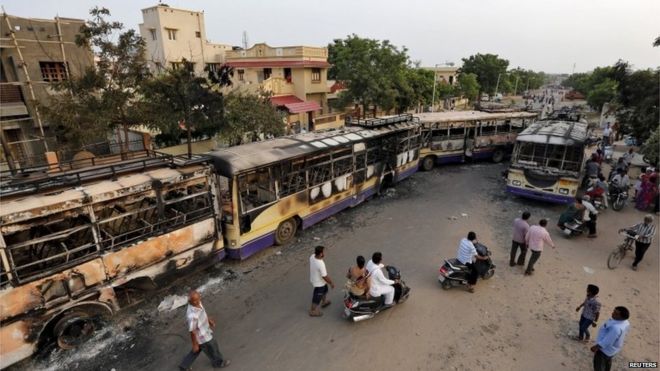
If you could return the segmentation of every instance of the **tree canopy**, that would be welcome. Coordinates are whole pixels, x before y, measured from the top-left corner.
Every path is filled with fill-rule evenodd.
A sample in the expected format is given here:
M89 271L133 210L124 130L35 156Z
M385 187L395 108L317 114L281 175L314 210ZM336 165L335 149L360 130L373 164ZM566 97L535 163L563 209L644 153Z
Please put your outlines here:
M250 95L235 91L225 95L225 126L219 135L231 145L238 145L243 143L246 139L252 141L258 140L260 135L268 137L280 136L284 134L283 114L279 114L266 95Z
M480 87L476 75L472 73L459 73L457 80L458 85L457 90L464 96L470 100L473 101L477 99L479 95Z
M127 150L127 131L130 126L140 124L140 115L132 103L136 99L137 87L145 80L150 77L144 56L145 41L132 29L124 31L121 23L107 20L111 13L106 9L97 7L90 11L91 18L82 27L75 43L79 46L91 48L97 57L96 66L86 69L81 76L73 76L53 87L63 94L54 95L44 109L47 119L55 124L57 134L62 145L76 148L94 141L105 140L110 132L116 128L124 128L125 138L122 150Z
M500 82L503 83L502 78L506 78L505 74L509 65L509 61L505 59L499 58L499 56L494 54L476 54L462 59L463 65L460 70L461 73L470 73L475 74L480 87L479 94L479 99L482 92L490 95L494 95L499 76Z

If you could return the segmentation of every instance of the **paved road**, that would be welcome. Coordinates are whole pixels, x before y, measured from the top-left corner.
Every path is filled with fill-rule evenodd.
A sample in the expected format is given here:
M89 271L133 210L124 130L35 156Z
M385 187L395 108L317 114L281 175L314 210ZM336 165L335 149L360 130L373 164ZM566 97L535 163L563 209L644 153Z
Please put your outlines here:
M533 222L547 216L552 226L562 208L510 197L503 192L504 184L499 175L506 165L480 164L443 167L414 177L398 186L394 192L342 213L303 233L297 243L282 249L273 248L243 263L228 262L177 283L167 293L185 294L188 288L204 285L203 301L210 315L217 319L220 348L232 361L231 370L342 370L358 368L372 370L584 370L590 367L591 354L585 346L568 339L577 329L578 316L574 310L581 300L588 282L600 285L604 319L616 304L631 308L633 329L617 362L651 360L660 359L658 249L652 247L637 273L630 270L630 258L614 271L605 268L606 257L619 241L615 231L619 226L633 224L643 215L629 206L620 213L608 211L599 218L600 236L594 240L583 238L567 240L550 228L558 248L545 250L533 277L523 277L521 269L508 267L511 220L525 209L531 210ZM173 370L190 347L184 324L184 307L168 312L158 312L156 308L166 293L161 293L131 310L79 352L56 352L44 361L28 363L21 367L58 369ZM326 263L331 276L341 287L344 273L357 254L368 256L375 250L383 251L385 262L398 266L413 291L409 301L371 320L355 324L342 320L342 290L336 289L329 294L333 302L320 319L306 316L312 290L308 281L308 258L315 244L328 245ZM480 282L474 295L460 289L442 291L435 278L443 258L454 257L458 241L470 230L476 231L480 240L491 248L498 271L492 279ZM193 366L195 370L211 370L208 360L202 355Z

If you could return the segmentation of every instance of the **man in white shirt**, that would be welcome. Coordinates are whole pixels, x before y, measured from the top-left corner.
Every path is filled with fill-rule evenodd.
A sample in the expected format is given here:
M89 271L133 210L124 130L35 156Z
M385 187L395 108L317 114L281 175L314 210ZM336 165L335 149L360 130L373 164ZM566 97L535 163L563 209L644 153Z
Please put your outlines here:
M457 253L457 260L468 267L470 271L469 273L468 280L467 290L472 293L474 292L474 285L476 284L478 277L478 272L473 263L475 258L481 260L486 260L489 258L479 256L474 245L477 241L476 232L470 231L467 236L460 241Z
M586 209L583 215L583 221L589 229L589 233L588 237L593 238L597 237L596 230L596 221L598 212L594 205L590 202L592 198L588 195L584 195L582 198L582 204Z
M310 263L310 282L314 288L311 308L309 312L310 316L315 317L322 316L321 308L327 307L330 303L326 298L328 290L328 285L334 289L334 284L327 274L325 264L323 260L324 256L324 246L315 246L315 253L311 255L309 259Z
M382 270L383 266L381 263L382 259L382 254L379 252L375 252L372 256L371 262L373 263L372 270L369 271L370 283L370 289L369 294L374 297L385 296L384 305L392 307L395 293L395 290L393 286L396 282L385 277Z
M628 190L630 184L630 180L629 177L623 169L619 169L616 174L611 180L613 184L621 190Z
M607 124L604 130L603 131L603 148L606 146L608 146L610 142L610 138L611 134L610 124Z
M229 366L230 361L223 359L223 356L218 348L217 342L213 338L213 333L212 329L216 327L213 319L209 318L201 302L201 295L196 290L192 290L189 294L188 304L186 315L187 323L191 338L192 346L192 350L188 353L179 366L180 370L185 371L190 370L193 363L202 350L212 362L213 368L223 368Z

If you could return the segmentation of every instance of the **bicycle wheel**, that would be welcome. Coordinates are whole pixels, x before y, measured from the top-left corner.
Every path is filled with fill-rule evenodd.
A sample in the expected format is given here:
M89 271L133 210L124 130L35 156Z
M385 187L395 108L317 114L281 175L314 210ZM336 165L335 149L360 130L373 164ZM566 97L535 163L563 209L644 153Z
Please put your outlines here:
M621 246L619 246L609 255L607 263L609 269L614 269L618 266L625 256L625 250L626 249Z

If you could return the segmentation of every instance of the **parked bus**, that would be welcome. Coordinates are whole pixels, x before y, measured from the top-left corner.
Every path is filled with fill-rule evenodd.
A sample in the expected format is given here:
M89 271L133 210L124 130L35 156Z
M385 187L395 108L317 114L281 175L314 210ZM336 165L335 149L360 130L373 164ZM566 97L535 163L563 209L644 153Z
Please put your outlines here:
M536 120L537 113L522 112L449 111L451 112L424 113L416 114L422 124L422 147L420 151L421 165L423 170L430 170L437 164L441 164L463 162L467 158L478 160L485 159L491 159L495 162L500 162L511 152L517 135L530 123Z
M342 129L308 133L247 144L209 153L216 171L225 187L229 189L222 199L222 221L228 257L242 259L274 244L284 244L292 240L298 229L305 229L343 209L357 205L376 193L385 185L395 183L411 175L418 169L420 129L418 122L410 114L384 118L364 120L348 120L348 126Z
M31 356L43 344L54 342L64 349L74 347L91 337L99 318L109 316L132 302L132 293L139 289L152 288L161 280L202 263L223 258L224 252L219 221L218 189L211 166L200 164L186 164L179 166L162 158L153 158L125 161L119 164L94 167L3 185L0 212L0 369Z
M563 112L554 115L549 119L540 121L531 125L518 135L507 177L507 191L515 195L555 203L571 203L575 198L583 178L585 150L588 133L587 122L581 119L579 114Z

